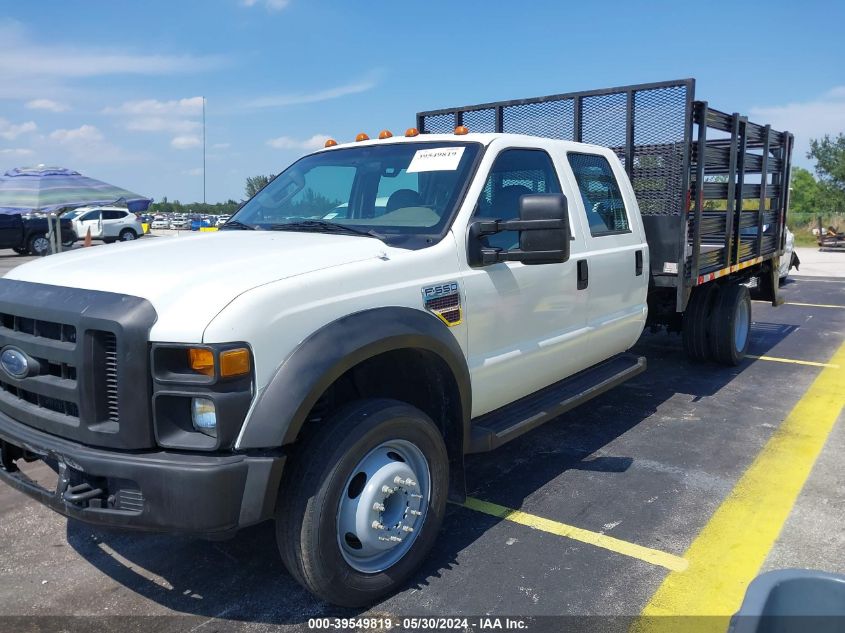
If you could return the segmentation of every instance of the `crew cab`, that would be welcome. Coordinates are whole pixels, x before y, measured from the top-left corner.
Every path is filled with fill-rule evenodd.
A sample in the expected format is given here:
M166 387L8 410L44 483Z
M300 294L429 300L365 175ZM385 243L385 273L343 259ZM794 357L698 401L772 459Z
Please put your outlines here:
M738 364L747 350L750 324L749 281L774 303L784 187L748 189L731 167L731 188L692 187L691 173L705 184L706 127L724 123L685 93L681 139L635 147L632 127L630 150L568 140L550 122L547 138L499 130L469 133L470 112L493 108L496 127L514 124L502 103L419 115L416 129L343 144L333 142L295 162L252 198L216 233L58 255L15 268L0 283L0 478L67 516L108 526L222 536L267 519L275 520L279 553L292 576L324 600L346 606L367 605L402 586L435 543L448 500L464 500L464 455L490 451L646 370L646 360L628 352L647 324L681 330L691 357ZM747 121L729 120L747 131L729 151L720 138L706 164L715 169L741 155L748 174L762 155L764 180L788 167L789 135L766 129L764 154L755 154ZM58 472L56 488L38 487L20 466L41 460ZM702 200L726 193L729 205L720 216L703 216ZM191 262L178 281L148 272L151 260L164 271ZM738 195L766 198L755 213L735 207ZM694 156L688 138L697 119L703 127ZM733 244L753 220L766 229ZM585 116L574 126L581 142L591 129ZM629 87L632 102L651 86ZM455 129L432 133L444 119Z
M0 248L8 248L20 255L32 255L39 256L48 254L51 248L48 236L50 230L47 218L42 216L13 214L0 214ZM70 220L61 219L62 243L66 246L70 246L78 239Z

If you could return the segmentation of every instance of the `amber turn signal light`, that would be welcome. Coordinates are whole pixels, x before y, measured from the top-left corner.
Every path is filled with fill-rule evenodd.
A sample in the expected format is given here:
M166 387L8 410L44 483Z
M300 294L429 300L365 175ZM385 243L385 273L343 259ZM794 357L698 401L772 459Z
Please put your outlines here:
M454 133L457 135L465 135L469 133L469 131L467 127L462 125L455 127Z
M392 137L393 136L391 132L390 131L385 129L380 132L378 138L381 140L387 139Z
M356 136L355 141L358 142L369 140L369 136L365 133L361 132L363 133L360 133Z
M405 133L406 138L407 137L415 137L419 135L419 130L415 128L411 127L413 128L408 128Z
M243 375L249 373L251 369L250 353L248 349L242 348L224 351L220 353L220 373L221 377L231 377Z
M338 142L335 140L330 138L325 141L324 147L327 148L332 147L338 145Z
M191 369L199 373L209 376L214 376L214 356L212 351L208 349L196 348L189 348L188 352L189 362Z

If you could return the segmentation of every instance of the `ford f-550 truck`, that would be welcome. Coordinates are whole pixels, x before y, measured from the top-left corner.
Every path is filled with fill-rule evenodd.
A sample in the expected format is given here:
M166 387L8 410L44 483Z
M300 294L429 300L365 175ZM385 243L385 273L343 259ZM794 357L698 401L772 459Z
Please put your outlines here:
M694 359L737 364L747 350L751 319L749 289L775 304L788 191L791 136L696 102L692 79L420 113L407 134L335 144L299 159L244 205L219 233L67 253L17 267L0 281L0 478L66 516L103 525L220 536L274 518L279 551L292 576L320 597L340 605L365 605L402 586L434 545L448 500L464 499L464 455L497 447L644 371L645 359L628 353L647 324L681 331L685 348ZM57 474L56 486L41 487L24 472L32 461L46 462ZM149 274L150 260L165 269L191 261L195 272Z

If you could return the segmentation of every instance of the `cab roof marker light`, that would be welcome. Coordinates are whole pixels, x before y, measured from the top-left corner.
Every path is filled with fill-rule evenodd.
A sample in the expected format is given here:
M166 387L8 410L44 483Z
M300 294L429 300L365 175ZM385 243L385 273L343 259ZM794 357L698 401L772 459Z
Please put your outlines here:
M369 140L369 136L365 133L364 132L360 133L356 136L355 141L358 142Z
M413 127L406 129L405 136L408 137L415 137L419 135L420 133L418 129Z
M379 133L378 139L382 140L387 139L392 137L393 135L389 130L385 129Z
M329 148L338 145L338 142L334 139L330 138L325 141L324 148Z
M467 127L463 125L462 125L455 127L454 134L457 135L465 135L469 133L469 131Z

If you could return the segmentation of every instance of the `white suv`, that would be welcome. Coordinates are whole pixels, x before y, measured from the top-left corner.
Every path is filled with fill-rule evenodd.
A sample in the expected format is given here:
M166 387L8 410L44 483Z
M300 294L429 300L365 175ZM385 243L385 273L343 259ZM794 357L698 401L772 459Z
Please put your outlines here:
M101 207L85 207L78 209L73 219L74 227L80 239L84 239L90 228L91 238L100 239L107 243L118 241L132 241L144 235L142 223L135 214L124 208L108 206Z

